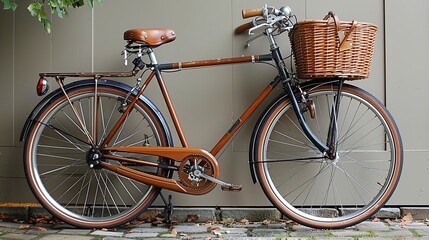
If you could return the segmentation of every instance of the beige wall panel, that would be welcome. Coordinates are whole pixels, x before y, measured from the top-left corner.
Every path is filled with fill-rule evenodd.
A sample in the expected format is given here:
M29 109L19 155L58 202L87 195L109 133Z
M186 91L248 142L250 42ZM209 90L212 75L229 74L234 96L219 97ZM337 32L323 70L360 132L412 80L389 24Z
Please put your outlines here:
M402 1L386 1L386 61L387 71L386 94L387 105L395 119L401 133L405 151L405 159L403 173L399 186L391 202L404 205L427 205L429 197L428 185L426 181L422 181L428 174L428 163L429 159L428 154L429 142L426 137L429 130L429 112L427 108L429 101L428 95L429 83L426 76L428 62L427 57L429 53L429 32L427 28L429 21L429 2L422 0ZM398 17L398 13L405 18Z
M42 71L50 71L51 55L51 37L44 32L43 27L35 18L31 17L26 7L32 1L21 1L18 8L15 13L15 45L14 58L15 56L13 99L9 99L8 104L14 104L14 110L14 124L13 128L14 132L14 145L19 146L23 145L19 141L20 134L24 123L29 113L41 98L36 95L36 85L38 78L38 73ZM7 148L1 149L4 158L8 158L7 165L2 169L1 174L5 177L1 187L5 194L1 196L3 201L35 201L23 175L22 158L22 148Z
M85 7L70 10L68 16L62 19L56 16L53 19L52 34L52 71L57 72L91 72L92 42L92 12L91 8L85 6ZM70 82L77 79L66 79L66 83ZM56 83L52 81L53 87L57 87Z
M15 143L19 145L19 136L25 121L28 115L34 107L42 98L37 96L36 91L36 85L39 72L46 72L51 71L51 56L52 52L51 45L51 36L45 33L42 25L37 20L37 18L32 17L24 6L28 6L32 1L21 1L20 6L16 11L15 38L15 78L14 82L15 122Z
M2 11L0 13L0 29L1 27L0 42L1 61L0 68L0 101L2 104L0 118L0 146L12 146L14 142L13 129L14 124L13 105L13 64L14 58L13 53L14 49L13 26L14 15L12 11Z
M5 202L15 202L26 203L30 202L33 203L37 203L37 201L33 195L32 192L28 186L27 182L25 178L5 178L0 180L0 188L2 189L2 193L8 193L6 194L1 194L0 197L0 202L4 203Z
M404 158L405 159L402 174L397 188L388 203L390 205L402 205L409 206L422 205L427 206L429 197L429 186L425 180L428 175L429 177L429 151L405 151Z
M386 21L387 79L386 91L387 93L387 105L394 116L401 131L405 149L408 150L427 150L429 147L429 142L426 137L429 132L429 112L427 109L429 102L428 92L429 88L429 82L427 78L429 47L429 30L428 32L429 16L428 12L429 6L429 1L421 0L414 0L405 2L396 0L394 1L386 1ZM419 164L415 164L414 167L419 169ZM398 17L398 13L403 17Z
M24 173L22 157L22 147L0 147L0 187L2 194L0 194L0 202L35 202L37 201L29 188L26 180L24 176Z

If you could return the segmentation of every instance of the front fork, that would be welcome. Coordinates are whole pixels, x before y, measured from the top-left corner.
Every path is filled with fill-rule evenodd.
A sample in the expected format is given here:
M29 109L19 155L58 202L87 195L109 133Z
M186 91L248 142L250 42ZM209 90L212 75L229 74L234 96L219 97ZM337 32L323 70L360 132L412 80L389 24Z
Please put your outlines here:
M341 93L343 86L343 84L344 80L340 80L338 88L337 93L334 97L334 103L332 106L330 117L329 132L328 131L327 145L329 149L327 153L328 158L333 159L337 158L336 157L337 149L338 127L337 122L338 118L338 114L341 100Z
M303 131L308 138L324 155L330 159L336 159L336 146L338 132L337 131L338 110L339 110L341 98L339 97L341 93L343 84L343 80L339 80L339 86L331 109L329 129L327 140L325 144L317 137L309 127L303 115L297 99L297 97L292 89L291 82L289 81L284 81L283 85L286 92L290 98L293 109L296 115L301 126Z

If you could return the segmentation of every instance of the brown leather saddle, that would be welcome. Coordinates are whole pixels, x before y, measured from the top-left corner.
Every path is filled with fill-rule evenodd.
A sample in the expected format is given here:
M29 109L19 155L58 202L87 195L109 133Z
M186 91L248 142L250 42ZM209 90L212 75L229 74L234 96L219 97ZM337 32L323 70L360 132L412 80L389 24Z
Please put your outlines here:
M150 29L135 29L127 30L124 34L124 40L136 42L136 43L145 45L149 47L157 47L169 42L174 41L176 37L176 35L174 31L170 29L162 28L152 28Z

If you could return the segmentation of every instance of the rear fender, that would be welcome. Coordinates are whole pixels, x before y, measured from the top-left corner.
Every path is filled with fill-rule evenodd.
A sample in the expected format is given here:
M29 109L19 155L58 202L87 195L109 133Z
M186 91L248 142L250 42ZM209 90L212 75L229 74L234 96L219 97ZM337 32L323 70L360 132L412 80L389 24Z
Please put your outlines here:
M59 88L49 94L40 101L32 111L29 115L25 123L20 136L20 142L26 139L28 135L29 131L34 119L38 116L45 105L48 104L62 94L63 94L62 90ZM171 133L167 123L164 117L158 108L146 97L142 93L139 97L140 100L147 104L160 120L165 131L167 138L168 142L168 146L173 146L173 142ZM128 85L112 80L105 79L101 79L97 82L99 86L108 86L118 88L129 92L132 88ZM95 84L93 79L86 79L73 82L64 86L64 90L68 91L78 87L91 85ZM137 89L132 92L135 96L137 93Z

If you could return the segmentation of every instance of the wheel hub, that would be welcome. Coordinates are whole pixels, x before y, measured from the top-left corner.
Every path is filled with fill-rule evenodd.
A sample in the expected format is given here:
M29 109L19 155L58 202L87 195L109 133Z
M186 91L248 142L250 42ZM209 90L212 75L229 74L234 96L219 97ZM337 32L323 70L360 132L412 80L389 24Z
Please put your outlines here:
M99 164L102 160L102 154L99 150L95 148L91 148L87 153L86 157L86 161L88 165L91 169L101 169L101 165L100 167Z

